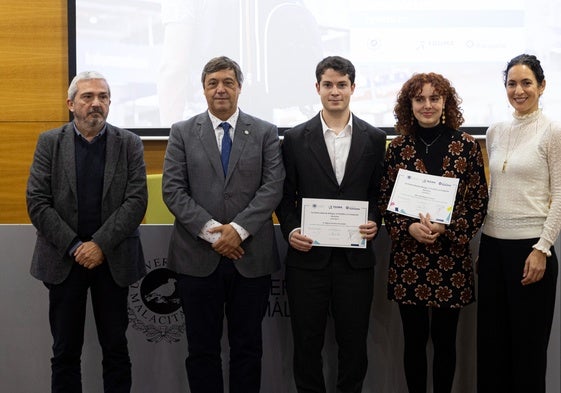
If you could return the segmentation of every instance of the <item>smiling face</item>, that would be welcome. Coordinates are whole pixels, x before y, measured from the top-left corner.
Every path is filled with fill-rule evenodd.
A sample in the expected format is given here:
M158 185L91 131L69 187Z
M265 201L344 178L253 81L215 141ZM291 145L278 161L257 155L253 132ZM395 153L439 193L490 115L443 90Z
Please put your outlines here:
M434 127L439 123L444 107L444 98L436 92L433 86L429 83L425 83L421 91L415 96L411 100L413 114L421 127L426 128Z
M330 112L343 112L348 111L351 97L354 92L355 85L351 83L350 79L348 75L344 75L330 68L325 71L321 76L320 82L316 82L316 88L321 100L322 104L324 110Z
M204 89L204 93L210 112L215 116L222 120L226 120L236 111L239 96L241 93L241 87L237 80L234 70L230 69L225 69L206 75L203 85Z
M106 81L102 79L86 79L77 82L77 91L75 97L67 100L67 107L73 113L74 119L77 129L85 135L95 135L102 129L109 112L110 100L110 94L108 85Z
M511 67L508 72L506 80L506 88L507 96L512 107L514 108L517 115L525 115L533 112L538 109L539 103L539 99L545 88L545 80L543 80L541 84L539 84L532 70L527 65L519 64Z

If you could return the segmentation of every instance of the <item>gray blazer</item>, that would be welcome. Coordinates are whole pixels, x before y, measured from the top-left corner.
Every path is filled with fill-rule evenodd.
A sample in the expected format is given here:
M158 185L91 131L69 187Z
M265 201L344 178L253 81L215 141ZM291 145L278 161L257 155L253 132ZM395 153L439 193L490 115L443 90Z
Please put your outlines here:
M27 207L30 218L37 231L37 239L31 265L31 275L47 283L56 284L61 283L68 275L72 266L75 262L67 253L77 238L77 204L74 130L73 123L68 123L62 127L42 133L38 140L27 186ZM107 124L107 142L102 204L102 225L92 239L102 250L115 282L121 286L127 286L135 282L145 274L145 264L138 229L146 210L147 202L146 174L143 156L143 147L140 138L131 132Z
M212 245L198 236L205 223L212 219L224 224L234 221L251 234L241 245L245 252L242 258L234 263L237 269L244 277L257 277L272 273L279 268L279 264L272 219L272 214L282 196L282 190L285 173L280 151L277 127L240 111L235 131L227 176L223 174L215 133L207 111L190 119L172 125L164 162L163 183L163 199L175 218L174 228L171 236L168 257L168 266L179 273L202 277L210 275L220 262L221 255L212 249Z

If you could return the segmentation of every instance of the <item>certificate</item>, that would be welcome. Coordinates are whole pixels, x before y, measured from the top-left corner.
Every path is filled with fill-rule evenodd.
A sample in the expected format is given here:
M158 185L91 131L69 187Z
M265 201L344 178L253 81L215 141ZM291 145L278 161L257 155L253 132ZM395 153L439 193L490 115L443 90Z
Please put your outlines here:
M313 240L313 246L337 247L352 248L366 248L366 239L363 239L358 226L368 223L368 201L336 200L324 199L302 198L301 233Z
M396 213L416 218L419 218L419 214L430 214L431 221L446 224L450 223L451 218L454 206L455 198L459 182L459 178L442 177L401 169L399 169L388 205L387 210Z

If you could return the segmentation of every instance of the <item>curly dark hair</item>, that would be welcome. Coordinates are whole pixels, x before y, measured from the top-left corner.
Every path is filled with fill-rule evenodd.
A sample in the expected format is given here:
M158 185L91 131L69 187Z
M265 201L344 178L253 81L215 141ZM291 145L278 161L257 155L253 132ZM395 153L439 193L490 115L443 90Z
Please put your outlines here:
M430 72L415 74L407 81L403 85L397 96L397 101L394 110L396 121L395 129L397 133L403 135L414 134L417 122L413 114L412 107L412 99L422 91L424 85L428 83L434 88L436 93L444 97L444 113L446 117L446 125L453 129L458 129L464 121L462 111L459 106L462 101L448 79L439 74Z

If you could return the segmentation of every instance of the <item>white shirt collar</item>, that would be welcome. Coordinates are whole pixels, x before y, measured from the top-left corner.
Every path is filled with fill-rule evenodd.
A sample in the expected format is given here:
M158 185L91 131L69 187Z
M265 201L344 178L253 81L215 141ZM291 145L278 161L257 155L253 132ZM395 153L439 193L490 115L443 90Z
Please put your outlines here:
M238 107L232 116L226 120L230 125L232 130L236 129L236 125L239 115L239 109ZM207 111L213 126L213 129L216 130L220 125L224 121L220 119L215 116L209 111Z
M349 118L349 120L347 124L339 134L339 135L343 134L344 135L352 135L352 124L353 116L351 111ZM320 115L320 117L322 125L322 128L324 136L325 136L328 131L332 131L329 127L325 121L323 117L323 113L321 110Z

